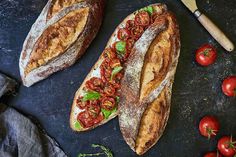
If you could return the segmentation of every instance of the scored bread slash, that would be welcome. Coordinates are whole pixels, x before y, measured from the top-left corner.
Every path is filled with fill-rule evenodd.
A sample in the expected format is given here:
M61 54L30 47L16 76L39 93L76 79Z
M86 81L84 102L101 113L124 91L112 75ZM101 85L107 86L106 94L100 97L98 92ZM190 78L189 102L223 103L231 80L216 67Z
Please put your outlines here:
M24 85L28 87L32 85L37 82L46 78L55 72L66 68L74 64L77 60L85 51L95 37L101 25L103 17L103 13L105 5L105 0L68 0L64 1L58 0L49 0L36 21L31 28L31 29L25 40L22 50L19 63L20 72L22 80Z
M77 91L75 95L71 110L70 119L70 124L71 128L75 131L85 131L90 130L107 122L118 115L118 109L120 98L120 93L121 81L126 70L126 63L129 59L130 54L135 53L132 48L138 43L146 44L146 40L143 40L147 35L149 31L154 31L149 27L154 23L156 19L167 11L166 5L161 4L154 4L143 8L133 13L126 18L116 29L109 40L106 46L104 51L89 73L80 87ZM150 48L147 44L146 49ZM137 48L143 48L138 46Z

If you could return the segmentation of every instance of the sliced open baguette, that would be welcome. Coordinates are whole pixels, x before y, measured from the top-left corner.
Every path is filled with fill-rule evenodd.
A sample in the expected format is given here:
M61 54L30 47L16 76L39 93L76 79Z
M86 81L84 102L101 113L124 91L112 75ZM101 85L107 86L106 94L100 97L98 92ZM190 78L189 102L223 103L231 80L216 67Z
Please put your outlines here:
M172 86L180 52L180 46L179 29L175 17L166 9L163 13L159 15L155 23L148 28L140 39L135 44L126 66L124 77L121 83L119 110L119 122L121 131L126 142L130 147L134 151L139 155L143 154L156 144L158 140L162 135L168 120L170 110Z
M37 82L41 80L46 78L53 73L63 69L70 66L75 63L78 58L83 54L90 44L95 37L100 27L102 21L105 2L105 0L65 0L67 1L59 0L49 0L36 21L33 25L24 43L20 58L19 64L20 72L24 85L28 87Z
M75 131L85 131L90 130L107 122L113 118L117 116L118 112L117 111L117 106L119 106L119 102L116 102L116 106L114 110L114 107L112 111L108 117L104 118L97 123L92 125L84 126L81 121L82 120L78 120L79 115L83 113L87 112L87 109L82 109L78 106L86 95L88 91L86 84L88 82L95 77L100 79L101 78L101 65L105 62L105 58L107 49L117 49L117 47L113 45L116 43L121 40L117 37L119 30L127 27L127 24L130 20L134 21L136 16L137 15L141 12L148 12L151 20L149 25L145 27L145 28L138 38L137 38L133 44L134 45L140 42L139 40L145 44L147 42L142 40L142 35L146 35L145 34L148 29L148 26L149 26L155 21L154 19L158 18L159 15L164 14L167 10L166 6L162 4L154 4L147 7L141 9L133 13L126 18L116 29L109 40L106 46L104 51L87 76L76 93L74 99L71 110L70 119L70 127ZM122 74L126 71L125 66L124 66L121 72ZM131 29L131 32L138 26L135 25L135 27ZM102 111L101 112L105 117L105 114L107 114ZM101 97L97 98L99 102L102 96L103 97L102 95ZM118 93L120 89L118 88L116 92ZM164 31L163 28L159 32ZM83 116L89 116L85 114L84 114ZM130 53L132 53L131 51L130 49ZM100 116L96 115L101 118ZM129 60L129 58L126 59Z

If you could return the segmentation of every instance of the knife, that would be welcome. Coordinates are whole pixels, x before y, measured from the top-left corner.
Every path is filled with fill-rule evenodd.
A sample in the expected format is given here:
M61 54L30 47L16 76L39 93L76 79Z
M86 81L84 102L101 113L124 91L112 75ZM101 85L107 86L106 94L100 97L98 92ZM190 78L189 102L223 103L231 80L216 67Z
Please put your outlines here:
M196 1L197 0L181 0L188 9L196 16L199 21L212 36L223 48L230 52L234 50L234 45L226 35L210 20L207 16L200 12L197 6Z

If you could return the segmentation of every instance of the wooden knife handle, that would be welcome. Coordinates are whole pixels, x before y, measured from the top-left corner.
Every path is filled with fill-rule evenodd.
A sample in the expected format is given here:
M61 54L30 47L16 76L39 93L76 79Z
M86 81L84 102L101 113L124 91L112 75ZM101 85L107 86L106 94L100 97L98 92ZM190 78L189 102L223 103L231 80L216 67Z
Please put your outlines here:
M230 52L234 50L234 45L224 33L209 19L206 15L202 14L199 12L200 13L198 17L197 15L199 22L200 20L200 22L212 36L223 48Z

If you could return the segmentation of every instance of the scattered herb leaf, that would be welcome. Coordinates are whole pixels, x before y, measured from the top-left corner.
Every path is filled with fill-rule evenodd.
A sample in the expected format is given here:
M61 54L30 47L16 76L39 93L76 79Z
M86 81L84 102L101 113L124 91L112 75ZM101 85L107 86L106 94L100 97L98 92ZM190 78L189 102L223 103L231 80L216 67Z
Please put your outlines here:
M80 153L79 155L78 153L78 157L86 157L97 156L106 155L106 157L113 157L112 151L104 146L102 145L96 144L92 144L92 147L95 148L99 148L104 152L95 153L91 154L93 153L84 154Z
M147 6L149 7L145 7L143 10L147 12L151 15L152 15L154 11L152 6Z

